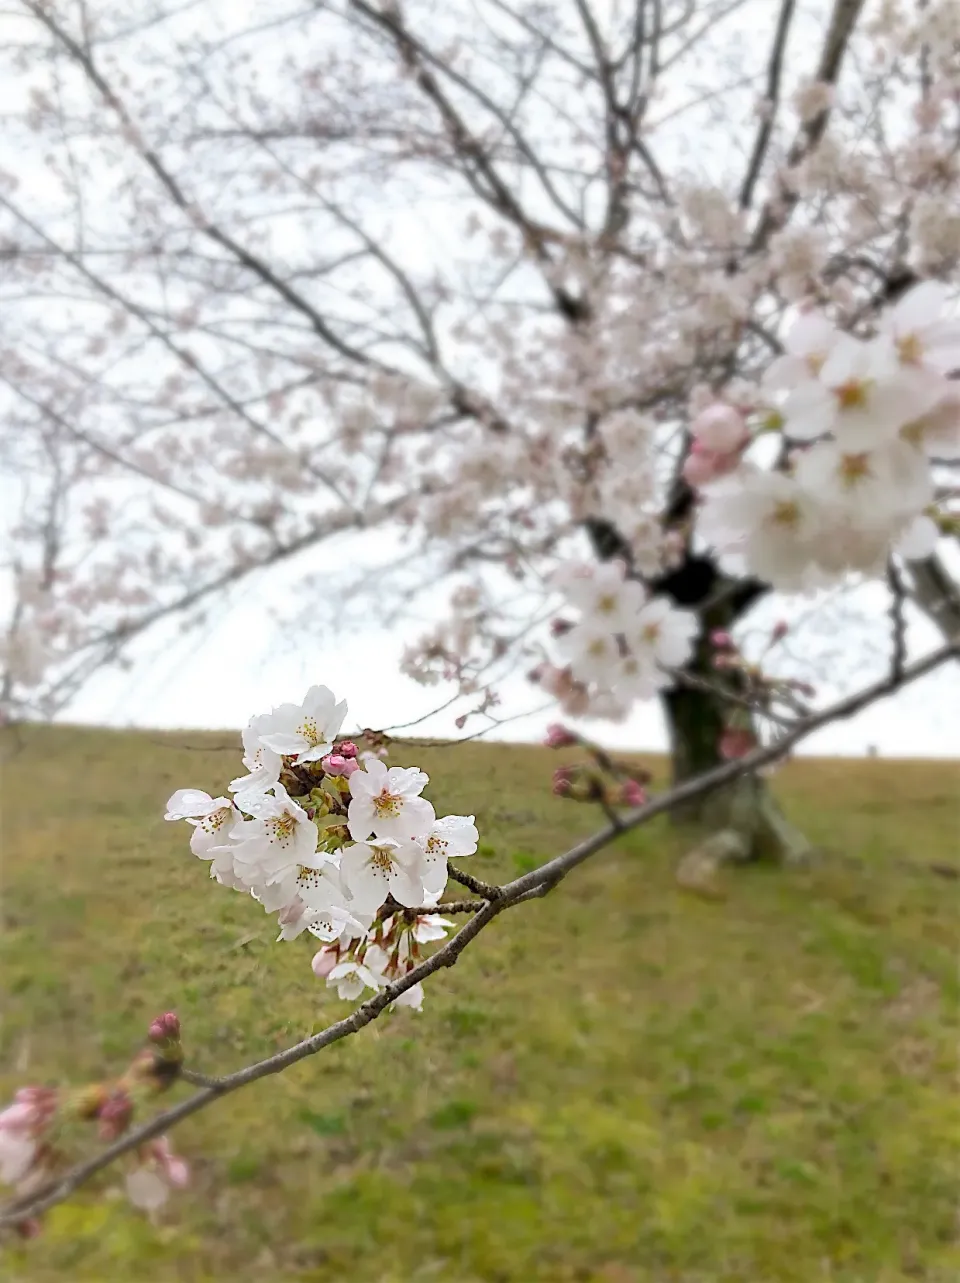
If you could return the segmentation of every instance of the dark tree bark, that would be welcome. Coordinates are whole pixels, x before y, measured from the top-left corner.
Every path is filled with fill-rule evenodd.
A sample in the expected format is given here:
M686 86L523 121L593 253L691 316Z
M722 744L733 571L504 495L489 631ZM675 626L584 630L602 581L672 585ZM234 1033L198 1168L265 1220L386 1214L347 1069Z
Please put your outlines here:
M760 582L727 580L705 559L689 558L675 571L656 585L658 591L667 592L680 605L697 610L701 624L695 651L686 671L694 678L710 683L714 691L678 685L664 692L663 707L669 735L673 783L700 775L721 763L720 742L731 713L731 703L720 693L724 688L734 695L742 694L736 673L718 672L711 663L714 650L710 638L715 629L728 630L767 590ZM746 861L761 859L795 862L809 855L809 842L787 820L763 777L743 777L727 787L674 812L675 823L700 830L704 839L700 849L709 859ZM741 709L739 717L750 716Z

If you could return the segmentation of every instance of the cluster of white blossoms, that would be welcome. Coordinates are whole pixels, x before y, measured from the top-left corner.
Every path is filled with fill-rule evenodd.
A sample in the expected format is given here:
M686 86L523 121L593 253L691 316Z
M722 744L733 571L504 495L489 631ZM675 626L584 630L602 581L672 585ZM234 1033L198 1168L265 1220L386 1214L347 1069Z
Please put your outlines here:
M693 444L683 474L703 494L697 530L706 543L781 591L814 589L851 572L881 575L892 552L910 559L929 555L948 516L937 504L933 473L936 462L960 459L960 382L950 376L960 374L960 319L945 319L947 290L934 282L917 284L881 317L875 336L865 340L837 330L825 317L811 310L802 314L785 337L785 352L770 365L752 406L718 402L701 411L692 421ZM780 432L783 446L772 468L747 457L754 442L772 430Z
M367 987L377 990L416 966L420 944L443 936L450 923L428 912L416 916L400 910L437 906L447 883L447 858L474 854L479 839L473 816L436 816L433 806L421 795L429 777L417 768L388 767L375 752L361 753L352 741L337 739L347 710L326 687L314 686L300 705L283 704L269 714L253 717L243 733L245 775L230 782L233 799L192 789L177 790L167 802L166 820L187 820L193 827L191 850L210 863L211 877L223 885L251 894L268 912L277 912L281 940L292 940L307 931L327 945L314 960L314 970L345 998L355 998ZM422 995L417 984L396 1001L419 1008Z
M690 657L698 626L695 614L675 607L667 597L649 597L641 583L627 577L626 568L620 560L603 563L576 563L563 566L554 576L554 583L580 615L575 622L563 618L555 620L553 628L566 661L566 666L542 665L534 675L539 684L556 697L568 715L616 718L624 716L636 700L648 699L672 682L668 670L682 665Z

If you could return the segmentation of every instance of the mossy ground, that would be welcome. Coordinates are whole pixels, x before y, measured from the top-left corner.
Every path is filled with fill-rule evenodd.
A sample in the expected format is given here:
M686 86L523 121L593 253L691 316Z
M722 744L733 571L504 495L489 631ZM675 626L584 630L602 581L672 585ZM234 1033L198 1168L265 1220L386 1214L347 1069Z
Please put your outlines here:
M930 871L929 862L958 862L958 774L956 763L793 762L776 780L788 812L823 849L809 869L730 869L715 900L676 887L677 835L659 821L595 857L550 896L506 914L428 987L424 1013L399 1012L282 1075L236 1094L181 1126L175 1144L193 1163L195 1182L153 1226L116 1195L114 1176L53 1212L40 1239L5 1251L0 1276L15 1281L330 1280L364 1283L856 1283L946 1282L958 1277L957 884ZM0 1057L0 1091L27 1081L77 1082L123 1068L155 1012L176 1008L193 1067L222 1072L285 1045L348 1011L311 976L309 943L273 945L273 923L250 901L214 886L187 847L187 828L163 823L163 803L175 786L194 785L218 793L236 765L226 735L29 728L5 735L2 966L6 998ZM506 878L561 850L599 817L549 794L555 756L536 748L467 745L451 750L396 747L392 760L423 764L438 811L476 811L483 847L470 866L487 879Z

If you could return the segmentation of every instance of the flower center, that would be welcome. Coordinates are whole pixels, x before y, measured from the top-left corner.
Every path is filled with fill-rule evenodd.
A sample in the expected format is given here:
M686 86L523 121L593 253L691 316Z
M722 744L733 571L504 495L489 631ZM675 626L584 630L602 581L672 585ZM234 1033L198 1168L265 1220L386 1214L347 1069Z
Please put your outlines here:
M373 798L373 806L378 816L383 817L397 816L400 810L400 797L392 794L385 787L379 794Z
M588 653L598 658L603 656L606 652L607 646L604 638L596 638L589 644Z
M436 834L431 834L425 844L427 852L432 854L445 852L448 847L448 842Z
M222 807L208 814L200 822L200 827L205 831L212 834L218 831L227 821L230 817L232 812L230 807Z
M916 333L910 333L898 339L896 345L899 358L902 364L913 365L919 365L922 359L923 351L922 345Z
M867 452L843 455L840 464L840 481L847 489L855 486L861 481L870 477L871 473L869 456Z
M617 597L613 594L608 593L600 596L597 601L597 608L599 612L606 614L612 613L616 610L617 604Z
M919 418L907 424L901 429L900 434L901 438L911 446L918 447L923 444L925 433L928 425L927 420L923 418Z
M285 811L279 816L273 818L267 822L272 829L273 835L270 840L278 842L282 845L286 845L293 835L296 827L296 817L289 812Z
M320 733L316 719L311 717L305 717L303 721L297 729L297 733L305 738L312 747L315 747L324 741Z
M867 403L868 382L854 379L836 387L834 391L840 410L851 410L865 407Z
M371 847L372 853L370 862L379 872L388 873L393 869L393 860L389 850L383 847Z
M781 500L775 504L770 515L770 523L775 526L791 528L799 524L800 512L798 504L792 500Z
M658 623L647 623L641 631L641 636L644 642L651 644L655 643L659 639L661 632L661 625Z

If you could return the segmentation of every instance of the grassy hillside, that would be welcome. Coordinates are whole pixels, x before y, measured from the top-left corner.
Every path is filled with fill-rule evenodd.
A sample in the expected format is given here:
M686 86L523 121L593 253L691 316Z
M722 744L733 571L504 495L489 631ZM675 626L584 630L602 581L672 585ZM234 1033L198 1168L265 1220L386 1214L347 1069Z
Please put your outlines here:
M825 850L810 869L731 871L717 900L699 898L675 886L676 838L664 822L632 835L591 861L550 897L506 914L474 944L455 969L429 981L424 1013L399 1012L276 1079L255 1085L184 1124L175 1140L194 1165L195 1183L153 1227L104 1185L51 1214L42 1239L7 1253L0 1274L13 1281L348 1280L359 1283L871 1283L957 1278L957 884L929 872L929 862L958 860L958 767L954 764L809 761L789 765L777 783L790 813ZM0 1094L25 1081L74 1081L123 1067L155 1012L176 1008L193 1067L219 1073L253 1059L349 1012L309 972L310 943L273 945L273 923L251 901L212 885L187 847L187 828L163 823L163 803L174 787L191 784L218 792L233 770L232 737L41 728L5 737L2 972L7 999L0 1049ZM507 877L560 850L596 817L548 793L556 756L535 748L466 745L453 750L394 750L394 761L423 763L438 811L476 811L484 845L472 867L489 879Z

